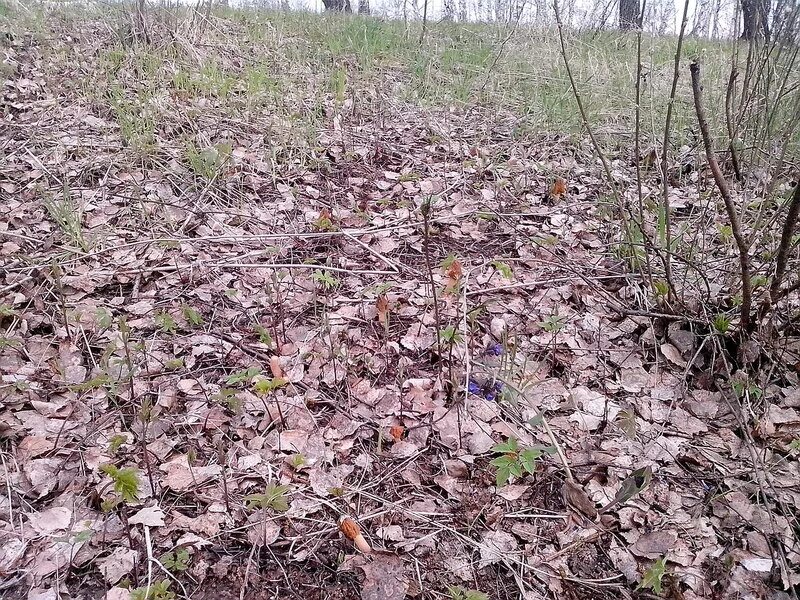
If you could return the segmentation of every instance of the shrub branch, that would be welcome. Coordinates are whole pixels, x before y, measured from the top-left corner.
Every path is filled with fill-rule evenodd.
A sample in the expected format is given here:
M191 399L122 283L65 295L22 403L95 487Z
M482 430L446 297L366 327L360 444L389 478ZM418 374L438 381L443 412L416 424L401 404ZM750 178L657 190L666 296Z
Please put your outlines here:
M794 192L790 201L788 211L785 219L776 260L776 271L770 289L770 298L774 304L780 297L779 292L785 273L789 255L791 249L793 233L800 217L800 181L794 186Z
M751 317L752 295L751 272L748 247L741 230L741 224L735 208L729 186L723 175L715 156L709 131L707 119L702 101L702 88L700 80L700 64L694 60L690 65L692 87L696 112L705 150L706 156L716 184L723 199L726 211L730 221L733 236L738 249L742 284L742 297L740 326L745 333L751 333L754 329L754 323Z

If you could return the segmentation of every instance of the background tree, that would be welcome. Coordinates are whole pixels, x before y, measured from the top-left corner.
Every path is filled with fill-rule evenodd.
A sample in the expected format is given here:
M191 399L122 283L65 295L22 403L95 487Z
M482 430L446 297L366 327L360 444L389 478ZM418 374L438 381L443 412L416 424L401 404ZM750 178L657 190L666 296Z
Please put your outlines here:
M621 29L628 30L635 28L638 24L640 7L639 0L620 0L619 5L619 24Z
M370 14L370 7L369 0L359 0L358 14Z
M703 37L707 35L711 18L711 13L713 9L711 0L697 0L694 21L691 31L691 36Z
M758 38L769 39L769 27L768 18L770 6L769 0L741 0L741 5L743 20L742 38L746 40L754 40Z
M327 11L337 11L350 13L352 12L352 8L349 0L323 0L323 4Z
M444 0L443 4L443 8L442 21L453 21L455 16L455 7L454 0Z

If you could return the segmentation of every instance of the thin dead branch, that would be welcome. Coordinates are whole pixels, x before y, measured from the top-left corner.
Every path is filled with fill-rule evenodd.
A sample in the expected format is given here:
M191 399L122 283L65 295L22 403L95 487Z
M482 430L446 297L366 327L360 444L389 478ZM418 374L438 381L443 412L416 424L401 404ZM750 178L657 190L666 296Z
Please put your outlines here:
M671 210L669 193L668 159L673 110L680 73L680 61L685 31L688 20L688 12L690 0L685 0L684 8L674 61L674 68L670 94L668 102L665 120L661 167L662 185L662 205L665 233L665 244L668 251L672 251ZM669 301L675 298L675 287L672 275L672 265L671 258L668 253L665 259L665 276L668 288L667 297Z

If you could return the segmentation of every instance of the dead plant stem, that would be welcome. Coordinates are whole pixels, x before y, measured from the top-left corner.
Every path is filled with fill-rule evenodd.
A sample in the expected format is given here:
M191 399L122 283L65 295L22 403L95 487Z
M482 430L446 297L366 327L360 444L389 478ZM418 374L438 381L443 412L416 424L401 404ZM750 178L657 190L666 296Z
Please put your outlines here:
M430 223L429 219L431 207L431 199L427 198L424 202L422 207L423 223L423 248L425 264L432 296L435 321L435 329L438 360L441 361L442 357L441 339L440 332L441 325L436 288L430 256Z
M643 1L640 11L637 29L637 66L635 88L635 156L637 191L637 197L639 216L639 228L643 239L647 238L650 245L649 236L644 227L645 220L644 213L643 191L641 169L641 84L643 67L642 62L642 31L643 21L646 5L646 0ZM651 289L653 289L652 270L650 259L650 253L645 251L646 274Z
M671 210L669 195L668 159L670 144L670 137L672 122L672 116L680 73L680 66L681 52L687 23L690 0L685 0L682 20L675 54L673 76L665 120L661 164L662 186L662 205L665 233L665 244L668 251L672 251ZM671 257L668 252L665 258L665 274L668 290L667 296L669 301L675 299L675 288L672 273L672 264Z

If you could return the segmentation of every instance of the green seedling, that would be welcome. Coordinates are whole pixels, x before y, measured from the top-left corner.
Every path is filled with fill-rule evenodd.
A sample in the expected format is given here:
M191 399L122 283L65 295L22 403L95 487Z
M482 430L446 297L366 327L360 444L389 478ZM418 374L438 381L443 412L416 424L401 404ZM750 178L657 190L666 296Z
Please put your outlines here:
M508 280L513 279L513 271L509 265L499 260L493 260L492 265L500 274L504 278Z
M713 328L719 333L724 334L728 332L730 328L731 324L731 319L727 315L721 314L717 314L714 319L713 324Z
M183 572L188 569L191 556L186 548L179 548L173 552L171 551L164 554L160 559L160 561L168 570L176 572Z
M546 332L551 333L556 333L560 331L565 326L566 322L566 317L557 315L550 315L543 320L539 322L538 325L543 328Z
M465 588L460 586L447 586L448 593L451 600L489 600L489 596L486 594L477 590Z
M287 485L278 485L271 483L267 485L264 494L251 494L244 497L246 508L251 510L258 509L269 509L275 512L282 513L288 511L289 507L287 495L291 488Z
M312 277L314 281L320 285L323 289L328 290L335 288L339 283L338 279L337 279L331 275L326 271L316 270Z
M193 308L185 304L182 307L182 314L185 320L193 326L198 326L203 323L203 319L202 314Z
M126 436L119 434L114 434L109 441L108 449L110 454L114 455L118 452L121 447L127 440Z
M645 573L636 590L645 589L652 590L656 595L660 596L662 592L662 580L666 571L665 567L666 559L662 557L656 561Z
M173 334L177 331L177 323L173 317L169 313L165 312L160 312L155 315L154 320L156 325L161 328L162 332Z
M490 464L496 467L496 485L501 487L513 479L522 477L525 472L532 474L535 470L536 462L543 454L552 450L547 448L527 447L520 446L516 438L511 437L505 442L497 444L490 449L495 453L501 453L502 455L492 460Z
M101 471L107 474L111 479L113 483L115 492L119 494L123 501L128 502L135 502L138 500L139 488L139 483L138 470L131 468L118 469L114 464L105 464L100 467Z
M165 579L154 583L147 587L140 587L130 592L130 600L173 600L176 598L176 594L168 589L170 585L170 581Z
M173 371L181 369L184 367L184 358L174 358L166 361L165 365L165 369L169 371Z
M292 468L296 470L301 468L307 464L307 458L302 454L298 453L292 455L288 457L287 462Z
M232 412L238 412L242 405L241 401L238 397L235 389L222 387L217 393L212 396L212 399L227 406Z
M235 372L228 376L225 383L230 386L237 385L250 381L255 377L261 374L261 369L257 367L249 367L248 369Z
M263 344L267 345L269 348L273 348L274 342L272 336L266 328L259 324L254 324L254 331L259 335L259 341Z
M289 382L285 379L281 378L262 378L255 382L253 386L254 391L259 394L266 395L284 386Z

